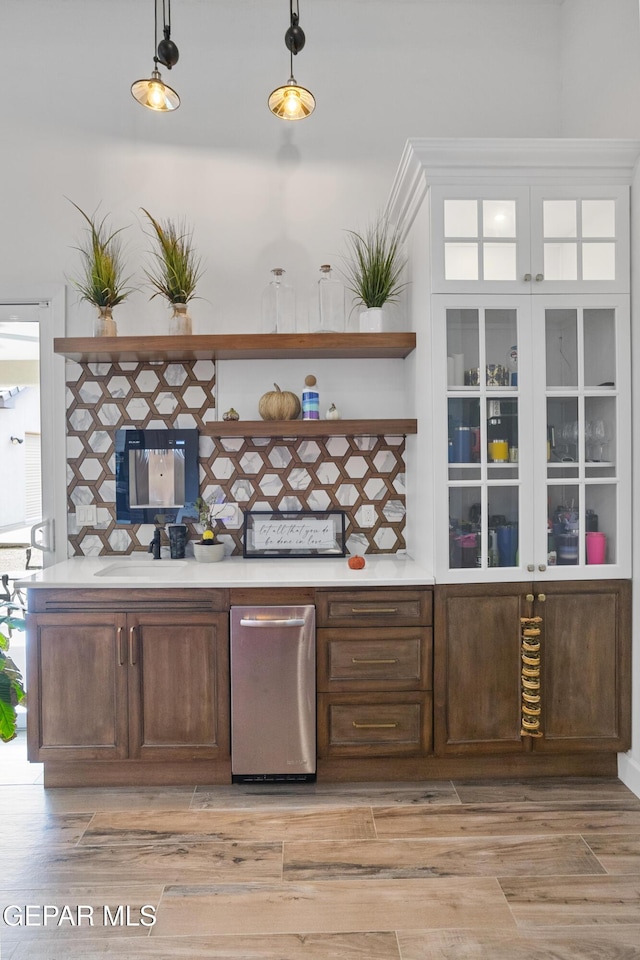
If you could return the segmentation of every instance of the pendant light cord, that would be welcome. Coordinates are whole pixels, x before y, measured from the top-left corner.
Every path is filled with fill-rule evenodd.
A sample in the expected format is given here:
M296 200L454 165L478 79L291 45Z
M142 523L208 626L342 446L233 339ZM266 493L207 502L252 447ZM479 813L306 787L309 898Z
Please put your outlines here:
M154 62L157 68L159 61L157 54L158 43L157 24L157 16L158 0L154 0Z
M171 31L171 4L170 0L162 0L163 34L164 38L169 40ZM158 49L158 0L154 0L154 63L157 65L160 61L157 55Z

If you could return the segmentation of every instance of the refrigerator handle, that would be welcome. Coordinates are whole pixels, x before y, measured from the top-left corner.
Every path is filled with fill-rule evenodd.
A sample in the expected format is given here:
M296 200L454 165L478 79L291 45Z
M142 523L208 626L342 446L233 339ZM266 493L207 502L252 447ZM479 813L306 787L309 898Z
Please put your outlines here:
M305 622L304 618L272 619L251 619L241 618L240 625L244 627L271 627L275 626L288 627L297 627L304 626Z

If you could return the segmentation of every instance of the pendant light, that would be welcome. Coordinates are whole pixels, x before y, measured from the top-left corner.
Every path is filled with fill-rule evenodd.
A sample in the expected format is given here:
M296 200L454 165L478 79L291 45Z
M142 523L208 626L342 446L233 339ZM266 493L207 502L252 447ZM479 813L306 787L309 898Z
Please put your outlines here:
M286 84L275 89L270 95L268 101L269 108L274 115L284 120L298 120L303 119L311 114L315 108L315 98L309 90L297 84L293 74L293 58L305 45L305 35L299 24L299 17L298 0L294 0L290 0L290 25L285 35L285 44L290 52L290 77Z
M179 58L179 52L177 47L171 39L171 0L162 0L163 28L163 38L158 44L158 6L159 0L154 0L154 67L150 79L142 79L132 83L131 92L135 100L142 105L157 112L168 112L177 109L180 105L180 97L173 89L163 82L158 67L159 62L170 70L177 62Z

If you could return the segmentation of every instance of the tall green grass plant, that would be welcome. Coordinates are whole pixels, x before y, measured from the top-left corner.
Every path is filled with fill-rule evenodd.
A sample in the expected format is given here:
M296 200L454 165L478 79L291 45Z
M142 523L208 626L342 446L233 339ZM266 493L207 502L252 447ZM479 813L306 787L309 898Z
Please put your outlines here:
M381 307L386 303L396 301L407 284L400 279L406 263L406 258L402 251L398 232L381 216L363 232L347 231L348 253L343 259L344 267L342 271L347 288L354 294L354 299L368 308Z
M202 273L201 260L193 247L192 234L183 223L178 223L170 219L156 220L146 209L142 208L151 225L155 248L152 252L154 258L152 267L144 272L153 291L152 298L159 295L173 304L185 304L195 297L195 289Z
M76 248L82 256L82 268L79 276L69 278L80 294L80 298L102 309L114 307L125 300L134 289L126 285L130 278L123 277L124 269L123 248L121 234L123 227L111 232L107 225L108 215L98 219L96 213L90 216L74 202L70 201L88 224L86 240Z

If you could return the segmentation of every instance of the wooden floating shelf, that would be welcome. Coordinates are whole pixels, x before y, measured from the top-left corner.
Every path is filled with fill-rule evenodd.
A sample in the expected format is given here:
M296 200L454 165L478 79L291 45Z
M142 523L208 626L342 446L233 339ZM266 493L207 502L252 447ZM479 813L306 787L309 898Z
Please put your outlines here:
M417 433L417 419L400 418L400 419L333 420L243 421L218 421L208 424L199 431L201 435L217 437L271 437L290 438L305 437L379 435L408 435Z
M295 334L236 334L176 336L143 336L58 338L54 339L54 352L77 362L148 361L274 359L337 359L341 358L366 359L403 359L415 349L416 335L412 332L395 333Z

